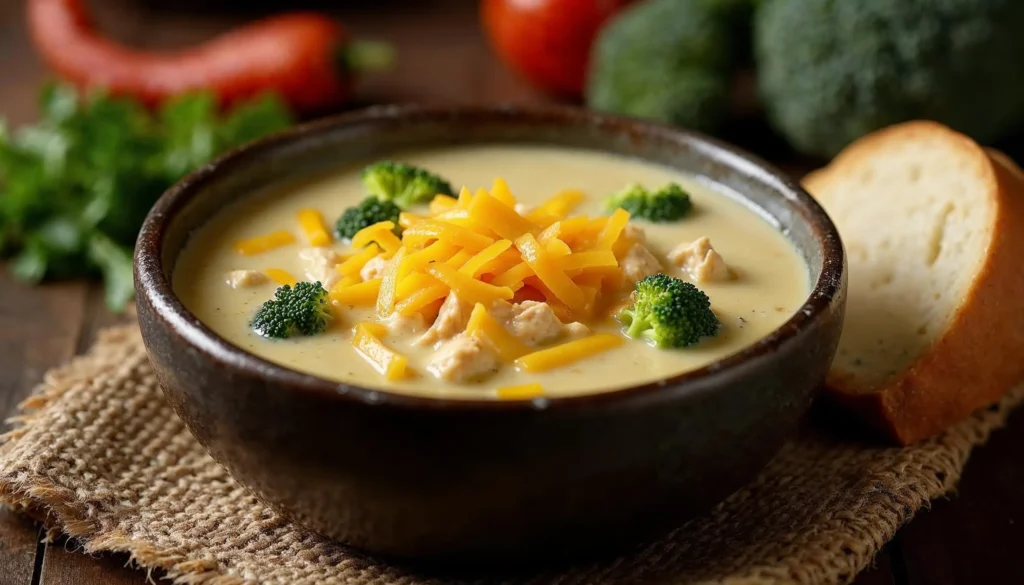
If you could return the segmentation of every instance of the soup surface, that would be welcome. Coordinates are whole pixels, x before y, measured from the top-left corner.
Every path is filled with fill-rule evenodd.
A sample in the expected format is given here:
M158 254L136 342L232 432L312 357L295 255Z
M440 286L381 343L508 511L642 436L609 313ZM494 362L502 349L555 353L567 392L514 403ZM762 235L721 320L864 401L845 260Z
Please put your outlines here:
M692 195L693 211L680 221L659 224L631 221L646 232L646 245L669 275L692 281L707 294L721 325L718 335L688 348L660 349L634 339L580 361L542 372L526 372L511 366L458 383L439 379L426 368L437 348L416 343L423 330L389 333L385 344L408 357L409 375L389 381L352 346L354 324L374 319L373 307L335 306L335 318L324 334L272 341L253 332L249 323L261 304L274 296L277 285L271 280L251 286L230 286L228 276L233 271L283 269L306 281L299 254L308 247L296 218L300 209L318 209L330 227L343 211L367 196L359 172L367 163L341 168L331 174L253 196L215 216L191 237L176 266L172 285L186 307L220 336L252 353L284 366L334 380L390 391L448 398L499 397L498 388L540 382L545 396L597 393L657 380L697 368L741 350L781 325L803 304L809 291L807 268L794 247L763 218L710 185L666 167L600 153L538 146L492 146L450 148L399 153L392 159L426 168L448 179L454 187L489 188L496 177L504 178L518 201L529 208L566 189L578 189L586 196L572 215L605 216L604 197L634 182L652 189L674 181ZM701 280L667 258L672 249L706 236L729 268L730 278ZM280 230L293 231L297 241L260 254L240 255L234 249L235 242ZM612 319L586 323L593 332L621 335L622 326ZM349 244L335 239L328 248L346 256L354 252Z

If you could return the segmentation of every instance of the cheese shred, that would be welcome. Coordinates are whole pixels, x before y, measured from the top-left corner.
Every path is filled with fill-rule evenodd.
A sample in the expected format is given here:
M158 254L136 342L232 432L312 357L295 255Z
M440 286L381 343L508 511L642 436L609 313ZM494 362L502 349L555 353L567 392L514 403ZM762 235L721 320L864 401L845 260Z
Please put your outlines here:
M409 373L407 357L392 350L384 344L378 336L383 333L383 328L375 324L361 323L355 326L352 343L357 351L372 367L389 380L399 380L407 377Z
M281 230L265 235L239 241L234 244L234 248L237 253L244 256L248 256L260 254L288 245L295 243L296 239L293 234L285 230Z
M534 352L518 358L514 363L522 370L528 372L541 372L568 365L593 356L597 354L622 345L625 340L621 335L607 334L596 334L584 338Z
M602 332L551 347L533 348L511 332L506 325L488 311L495 306L529 300L545 301L561 322L596 319L598 306L605 310L621 301L626 283L620 262L626 249L629 213L620 208L607 217L572 216L572 212L585 198L579 190L563 190L530 210L521 205L504 179L496 178L489 190L461 188L458 197L437 194L426 206L399 214L398 225L388 220L359 230L351 239L352 254L335 268L341 278L328 293L336 307L371 307L377 322L398 315L432 322L450 294L473 307L464 332L493 350L499 362L531 374L567 366L623 344L623 335ZM351 344L387 380L400 380L411 375L407 357L386 346L387 328L376 322L363 322L354 327ZM320 212L305 208L298 213L299 227L311 246L328 246L333 241ZM237 253L251 255L293 243L296 238L286 230L235 243ZM524 399L545 395L539 382L498 388L498 399ZM295 283L294 277L282 270L265 271L278 284Z
M314 209L304 209L298 212L298 220L301 228L311 246L320 247L329 245L332 241L331 235L327 228L322 214L318 211Z

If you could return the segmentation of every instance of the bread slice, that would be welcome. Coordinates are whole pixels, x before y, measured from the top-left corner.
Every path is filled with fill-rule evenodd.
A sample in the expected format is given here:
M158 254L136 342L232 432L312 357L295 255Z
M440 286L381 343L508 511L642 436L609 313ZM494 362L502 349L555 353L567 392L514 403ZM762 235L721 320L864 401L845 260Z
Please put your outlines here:
M850 269L847 312L839 349L827 381L832 395L900 443L907 444L934 434L997 400L1024 375L1024 174L999 152L991 155L964 135L933 122L908 122L873 133L846 148L828 166L805 177L804 184L834 220L846 247Z

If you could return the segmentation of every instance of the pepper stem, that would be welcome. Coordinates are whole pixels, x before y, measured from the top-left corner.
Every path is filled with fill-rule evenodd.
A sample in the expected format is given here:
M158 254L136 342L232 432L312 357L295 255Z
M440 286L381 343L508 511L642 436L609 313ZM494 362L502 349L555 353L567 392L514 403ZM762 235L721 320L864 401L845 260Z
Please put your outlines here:
M391 68L396 60L396 51L392 45L382 41L360 40L349 43L342 49L340 57L343 64L351 73L380 72Z

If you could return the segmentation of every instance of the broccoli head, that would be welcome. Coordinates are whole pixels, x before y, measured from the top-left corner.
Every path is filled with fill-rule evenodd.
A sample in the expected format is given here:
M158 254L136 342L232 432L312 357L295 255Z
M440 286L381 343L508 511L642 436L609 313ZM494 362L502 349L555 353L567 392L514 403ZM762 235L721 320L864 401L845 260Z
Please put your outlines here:
M392 221L395 225L396 235L400 234L399 221L400 208L392 201L382 200L372 195L356 205L345 210L335 223L335 232L339 238L350 239L360 230L374 224L385 221Z
M595 109L708 131L716 130L727 115L730 102L732 77L746 53L745 36L753 0L648 0L631 6L615 17L598 35L592 51L586 96L588 105Z
M1020 62L1024 59L1024 3L1019 0L855 0L769 0L757 11L754 23L754 43L759 90L770 120L798 151L828 158L862 135L892 124L915 119L930 119L947 125L987 143L1024 121L1024 84L1018 83Z
M291 286L286 285L277 289L274 299L267 301L258 309L251 322L251 326L256 333L269 338L282 339L297 336L310 336L322 333L334 318L327 292L320 282L307 282L303 281Z
M671 183L653 192L638 184L631 184L621 191L608 197L605 204L609 212L617 208L622 208L630 213L631 218L638 219L644 219L652 222L661 223L676 221L687 215L692 208L690 195L677 184Z
M717 317L710 307L710 301L706 294L691 283L659 273L644 278L636 283L634 293L634 304L619 313L618 318L626 327L626 334L631 337L645 339L660 348L678 348L697 344L702 338L713 336L718 333L719 323Z
M362 171L361 179L368 192L381 200L392 201L405 210L413 205L429 202L436 194L454 195L451 185L441 177L427 170L402 163L387 161L381 161L367 167Z

